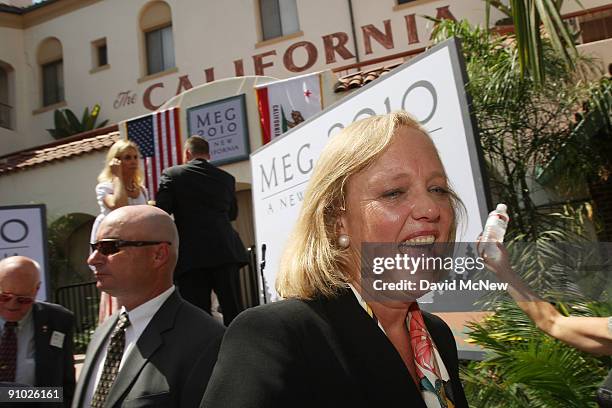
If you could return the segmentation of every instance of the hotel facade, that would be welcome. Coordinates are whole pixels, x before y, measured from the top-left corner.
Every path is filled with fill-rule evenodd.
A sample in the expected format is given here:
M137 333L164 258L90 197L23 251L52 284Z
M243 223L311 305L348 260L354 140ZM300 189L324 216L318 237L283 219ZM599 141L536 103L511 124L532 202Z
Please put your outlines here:
M485 25L485 6L482 0L239 0L48 0L32 5L30 1L0 1L0 205L46 203L49 224L70 216L73 226L65 238L65 246L70 249L66 256L73 270L85 277L88 272L83 261L86 255L89 230L98 211L94 194L97 175L102 167L107 149L119 136L115 128L57 141L46 130L54 127L54 110L68 108L78 115L87 107L100 106L100 120L108 120L109 125L154 111L176 95L204 84L235 77L264 76L280 79L326 70L322 91L326 107L351 91L333 92L344 76L396 65L428 47L433 22L425 16L469 21L475 24ZM604 73L612 62L612 1L582 0L583 8L571 0L564 3L563 14L580 33L580 52L595 56ZM249 161L225 166L237 177L241 215L236 226L247 246L253 243ZM255 106L250 106L249 114L250 152L262 146ZM505 16L493 10L490 19L491 25ZM75 277L66 275L59 283L67 283Z

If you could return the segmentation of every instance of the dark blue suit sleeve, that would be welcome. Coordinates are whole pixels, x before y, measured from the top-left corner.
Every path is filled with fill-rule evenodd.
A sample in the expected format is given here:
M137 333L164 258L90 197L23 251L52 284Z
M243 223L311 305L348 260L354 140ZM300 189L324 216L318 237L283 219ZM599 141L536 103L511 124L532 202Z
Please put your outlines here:
M236 196L235 189L234 191L230 206L229 217L230 221L234 221L237 219L238 213L238 209Z
M158 191L156 195L156 206L161 209L165 211L169 214L173 214L174 210L175 210L174 205L174 186L172 177L165 170L161 176Z

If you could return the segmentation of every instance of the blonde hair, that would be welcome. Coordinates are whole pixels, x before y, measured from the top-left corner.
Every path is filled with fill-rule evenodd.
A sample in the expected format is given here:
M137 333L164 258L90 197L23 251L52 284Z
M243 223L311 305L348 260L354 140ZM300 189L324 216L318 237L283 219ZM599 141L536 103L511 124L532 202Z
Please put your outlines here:
M390 144L398 129L404 127L416 129L429 136L426 130L406 112L401 111L385 115L371 117L355 122L330 139L319 157L306 191L299 217L282 256L280 269L276 281L276 288L281 297L309 299L318 296L332 296L340 289L346 287L347 277L343 272L351 262L350 251L337 245L336 222L345 207L344 189L348 179L375 162ZM457 195L449 187L453 219L450 240L454 240L458 212L464 207Z
M113 177L110 166L111 161L116 158L120 158L128 149L134 149L140 158L140 153L137 145L132 141L125 139L120 139L112 145L107 153L104 167L97 178L98 182L112 181ZM135 181L139 186L143 186L143 174L139 164L139 166L135 176Z

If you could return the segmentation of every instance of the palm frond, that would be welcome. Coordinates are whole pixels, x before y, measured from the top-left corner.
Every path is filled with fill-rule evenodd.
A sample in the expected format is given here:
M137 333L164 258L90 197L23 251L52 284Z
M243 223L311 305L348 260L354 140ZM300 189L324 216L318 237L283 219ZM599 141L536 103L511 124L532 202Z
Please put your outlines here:
M545 35L555 51L570 70L574 68L578 53L575 45L574 36L569 27L563 20L560 11L563 2L558 0L510 0L509 7L499 1L485 0L487 7L493 6L508 16L512 18L514 27L514 35L517 45L521 76L531 75L538 84L542 85L546 76L544 66L543 35ZM582 6L580 2L576 0L578 4Z

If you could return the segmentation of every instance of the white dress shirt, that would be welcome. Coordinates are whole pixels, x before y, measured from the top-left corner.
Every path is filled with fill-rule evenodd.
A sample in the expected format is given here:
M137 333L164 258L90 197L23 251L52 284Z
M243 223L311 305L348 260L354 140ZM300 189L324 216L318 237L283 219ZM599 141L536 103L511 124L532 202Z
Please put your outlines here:
M32 314L32 309L18 322L16 332L17 348L15 382L22 384L35 385L35 353L34 330L34 324ZM4 330L5 320L0 317L0 339Z
M141 335L159 309L163 304L175 290L173 286L156 297L129 311L122 307L118 313L127 312L130 324L125 331L125 346L119 368L120 372L127 358ZM103 344L101 351L97 359L92 365L92 375L87 385L87 389L81 407L88 408L91 406L91 401L96 388L102 373L105 360L110 339L110 334Z

